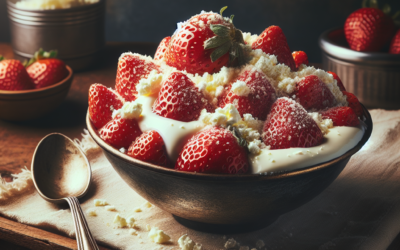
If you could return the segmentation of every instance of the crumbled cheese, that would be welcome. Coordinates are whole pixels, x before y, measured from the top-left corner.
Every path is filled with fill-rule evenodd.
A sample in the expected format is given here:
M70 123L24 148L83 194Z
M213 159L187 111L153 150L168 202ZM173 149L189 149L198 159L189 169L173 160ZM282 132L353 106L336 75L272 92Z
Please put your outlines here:
M317 112L311 112L313 113L308 113L316 123L321 130L323 134L327 134L329 131L329 129L333 127L333 121L330 119L323 119L321 114Z
M130 229L129 230L129 234L132 235L138 235L137 230L136 230L132 228Z
M127 227L127 223L125 218L121 217L120 214L116 214L114 218L113 223L116 224L117 227L120 228Z
M149 238L154 242L160 244L167 242L171 239L164 231L157 228L158 227L153 227L150 231L148 235Z
M115 207L116 206L111 205L107 205L106 207L105 205L105 209L108 211L117 211Z
M248 44L247 45L251 46L253 43L258 37L258 35L254 34L255 35L251 35L251 33L247 32L242 32L243 37L244 41Z
M236 123L241 120L241 118L240 114L236 108L233 104L228 104L223 108L217 108L214 113L208 113L204 108L202 111L200 116L200 120L206 125L208 125L226 127L235 123Z
M134 212L142 212L142 209L139 207L138 207L134 209Z
M136 90L138 91L139 95L148 96L157 95L161 87L161 83L163 79L163 74L158 73L156 70L152 70L148 76L147 78L142 78L136 86Z
M104 206L108 205L107 201L104 199L95 199L94 201L94 205L97 206Z
M237 242L232 238L231 238L227 240L224 246L226 250L227 249L233 249L237 247Z
M21 194L33 187L32 175L30 170L29 170L25 167L26 168L22 168L20 173L16 174L12 174L10 175L14 178L12 182L7 182L0 177L0 200L5 200L12 197L16 197L17 194Z
M125 102L121 108L122 109L115 110L113 111L112 116L114 119L118 114L121 118L126 119L138 119L140 116L142 112L142 105L141 103L133 102Z
M122 153L125 153L126 151L127 150L123 147L118 150Z
M178 243L181 249L184 250L202 250L203 248L201 244L197 243L196 243L191 239L189 237L186 233L179 238Z
M232 92L236 94L238 96L243 96L247 97L251 92L251 90L244 81L242 81L238 80L232 84L232 89L231 87Z
M135 221L136 223L136 221L133 216L131 216L126 219L127 223L127 225L131 228L137 227L136 226Z
M147 201L147 202L144 203L143 206L148 208L152 207L152 204L151 203Z
M92 4L99 2L99 0L24 0L17 2L16 5L18 8L36 10L45 10L64 9L68 9L74 7Z
M90 216L96 217L97 215L96 211L92 208L88 208L90 209L87 209L86 213Z

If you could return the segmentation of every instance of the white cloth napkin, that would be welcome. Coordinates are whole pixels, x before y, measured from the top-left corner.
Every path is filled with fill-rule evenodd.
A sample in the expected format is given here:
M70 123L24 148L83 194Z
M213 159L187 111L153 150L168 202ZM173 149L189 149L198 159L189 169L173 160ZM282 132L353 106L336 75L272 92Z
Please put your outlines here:
M94 209L99 216L86 216L93 235L100 244L119 249L179 249L177 241L181 235L186 234L194 241L203 245L203 249L224 249L229 238L231 243L236 242L236 249L242 246L241 250L254 248L263 249L301 250L306 249L337 250L356 249L386 249L400 231L400 111L371 110L371 114L374 122L374 127L371 139L350 161L338 178L323 192L313 200L299 208L278 218L274 223L262 229L248 233L229 235L223 235L199 232L182 226L169 214L154 206L149 208L144 205L146 201L124 183L109 163L101 151L86 137L79 143L86 150L92 166L93 182L90 190L86 197L81 200L83 210ZM13 218L19 222L69 236L74 238L74 229L70 211L66 205L62 207L47 202L38 195L27 179L29 188L22 192L15 192L7 197L4 192L0 201L0 213L4 216ZM137 235L131 235L128 228L114 229L113 218L118 212L122 217L134 216L138 223ZM156 244L148 238L147 224L161 229L172 238L167 244ZM117 212L108 211L103 207L94 207L94 199L105 199L111 205L116 206ZM134 212L136 207L141 207L142 212Z

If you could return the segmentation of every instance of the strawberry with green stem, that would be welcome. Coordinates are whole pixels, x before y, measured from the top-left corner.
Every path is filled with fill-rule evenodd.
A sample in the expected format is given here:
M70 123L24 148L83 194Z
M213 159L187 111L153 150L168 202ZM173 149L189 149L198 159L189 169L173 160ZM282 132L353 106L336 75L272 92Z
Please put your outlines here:
M0 90L21 90L34 89L34 85L22 63L20 61L13 59L4 59L4 57L0 55Z

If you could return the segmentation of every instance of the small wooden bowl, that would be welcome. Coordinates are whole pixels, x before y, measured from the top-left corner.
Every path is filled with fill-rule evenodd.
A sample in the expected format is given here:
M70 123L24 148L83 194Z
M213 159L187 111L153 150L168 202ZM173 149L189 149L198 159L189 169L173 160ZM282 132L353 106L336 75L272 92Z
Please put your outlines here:
M338 158L302 169L271 175L250 174L238 175L209 174L179 171L144 162L128 156L104 142L98 135L87 114L86 122L89 132L93 139L102 149L110 163L125 182L139 194L153 204L177 217L180 222L190 221L198 224L227 225L247 225L267 223L281 215L294 209L306 203L319 194L334 181L346 165L352 155L356 153L369 140L372 130L372 122L369 112L364 108L365 121L367 128L360 142L353 148Z
M70 88L73 77L73 70L68 66L66 66L69 73L65 79L53 85L39 89L28 90L12 91L0 90L0 119L12 121L22 121L37 118L50 112L59 106L65 98Z

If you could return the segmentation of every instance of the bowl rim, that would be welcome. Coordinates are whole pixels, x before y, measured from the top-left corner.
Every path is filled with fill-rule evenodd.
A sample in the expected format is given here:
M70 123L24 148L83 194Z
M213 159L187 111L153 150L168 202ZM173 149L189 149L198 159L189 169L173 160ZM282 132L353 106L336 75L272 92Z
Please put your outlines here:
M0 97L1 95L6 96L18 96L29 95L43 92L50 91L59 87L69 81L73 75L73 71L67 64L66 67L68 71L68 75L64 79L57 83L46 87L37 89L19 90L13 91L15 90L0 90Z
M400 54L393 54L382 52L366 52L356 51L344 46L338 45L331 40L329 36L332 32L339 31L344 31L344 27L335 27L337 28L332 28L323 32L320 36L318 40L319 45L322 51L337 59L344 60L351 62L356 62L365 63L368 61L374 62L378 62L390 64L399 64L400 60Z
M89 9L94 8L105 3L107 1L105 0L99 0L98 2L79 6L71 7L72 8L52 9L47 9L43 10L39 9L35 9L21 8L16 6L16 2L19 0L6 0L7 4L7 6L17 10L20 11L28 12L33 13L56 13L54 14L61 13L67 13L73 11L77 11Z
M149 163L130 157L104 142L98 135L89 117L89 111L87 111L86 119L86 123L89 133L95 142L104 150L110 153L114 156L128 163L140 168L156 172L160 174L169 175L178 178L184 178L199 179L211 181L219 181L223 180L232 181L257 181L287 178L288 177L297 176L327 168L344 159L351 156L361 149L363 145L367 142L371 135L373 127L371 116L367 109L362 104L364 113L364 121L367 127L363 136L356 146L355 146L340 156L325 162L324 162L307 167L279 173L269 174L251 174L251 173L239 175L213 174L208 173L186 172L164 167Z

